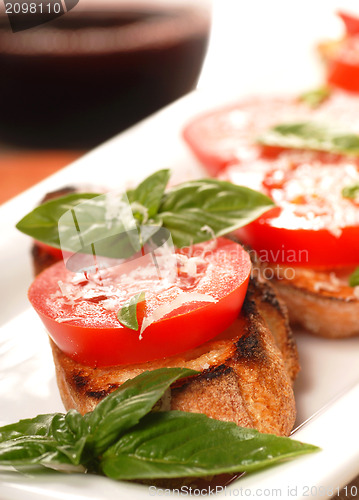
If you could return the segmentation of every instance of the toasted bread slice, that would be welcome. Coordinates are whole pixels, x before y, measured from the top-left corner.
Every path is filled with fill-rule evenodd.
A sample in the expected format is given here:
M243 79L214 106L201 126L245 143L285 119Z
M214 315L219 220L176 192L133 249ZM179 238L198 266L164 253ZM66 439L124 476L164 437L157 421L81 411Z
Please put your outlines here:
M274 277L272 282L281 297L287 305L290 321L293 326L301 326L311 333L320 336L328 338L345 338L359 335L359 288L348 286L348 278L353 269L319 270L296 267L287 272L286 267L276 265Z
M94 409L100 400L127 380L147 370L165 367L186 367L200 371L199 375L178 383L172 389L168 407L184 411L201 412L213 418L234 422L242 426L254 427L263 432L288 435L293 427L296 412L292 384L299 370L299 362L295 343L291 332L286 308L277 296L272 286L265 280L253 277L250 284L240 318L227 330L208 342L190 351L160 360L140 364L105 368L93 368L81 365L67 356L50 340L56 369L57 380L61 396L66 409L75 408L83 414ZM32 251L35 275L59 260L35 243ZM72 192L74 188L66 188L47 195L43 201Z
M56 369L57 379L62 399L66 409L75 408L83 414L92 410L100 400L127 380L134 377L144 371L164 367L185 367L197 370L199 374L176 385L171 391L170 408L179 410L204 413L213 418L234 422L241 426L254 427L260 431L283 435L289 435L295 420L295 406L292 383L299 369L297 351L289 329L286 311L275 295L271 286L253 279L250 285L241 315L231 327L212 340L190 351L155 361L140 364L102 368L93 368L84 366L70 359L51 342Z

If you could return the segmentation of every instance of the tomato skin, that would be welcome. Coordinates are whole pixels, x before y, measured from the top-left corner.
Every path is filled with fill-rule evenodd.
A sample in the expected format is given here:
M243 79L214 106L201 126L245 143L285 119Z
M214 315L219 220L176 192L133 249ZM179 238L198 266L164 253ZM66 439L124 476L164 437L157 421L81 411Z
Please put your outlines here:
M325 229L318 230L296 229L280 228L273 226L270 218L261 217L247 226L236 231L236 236L242 241L249 245L258 252L260 259L266 262L307 267L323 267L327 268L358 265L359 257L359 248L358 227L343 227L340 239Z
M215 303L197 303L196 307L191 309L186 303L168 316L153 323L145 329L140 340L139 333L123 326L115 320L115 326L112 319L108 328L105 323L100 327L91 327L56 321L48 305L44 305L44 298L49 296L50 292L56 289L57 280L61 279L69 273L62 262L55 264L39 275L30 288L29 293L29 299L48 331L50 336L57 346L68 356L78 362L88 366L109 366L140 363L169 356L192 349L217 335L231 325L238 316L246 294L251 266L248 254L237 244L220 237L219 242L219 250L226 252L241 250L233 262L241 263L242 267L238 275L238 286L233 287ZM213 283L215 288L220 283ZM226 284L222 285L225 293ZM112 315L116 314L115 310Z

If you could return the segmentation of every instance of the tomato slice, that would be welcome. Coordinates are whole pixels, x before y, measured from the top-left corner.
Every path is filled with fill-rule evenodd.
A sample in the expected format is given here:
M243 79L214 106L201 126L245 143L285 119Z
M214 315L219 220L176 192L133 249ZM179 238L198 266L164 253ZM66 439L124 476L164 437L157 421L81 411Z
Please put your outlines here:
M328 83L333 86L352 92L359 92L359 18L351 14L339 10L338 14L345 26L346 36L340 40L332 42L326 42L320 45L320 50L326 63L326 78Z
M276 201L277 207L247 226L236 231L239 238L259 252L259 257L267 262L315 267L326 266L356 265L359 261L359 203L357 199L350 199L342 197L342 188L359 183L359 170L358 161L324 153L286 151L276 159L262 159L248 164L228 167L224 175L227 180L260 190Z
M209 174L215 176L228 166L233 164L253 162L263 157L268 158L275 158L284 151L284 148L263 146L257 143L257 138L264 132L276 125L283 123L291 123L311 121L330 123L339 121L352 132L359 132L358 120L359 110L359 99L352 95L342 91L336 90L318 106L312 107L297 96L288 96L280 97L272 96L252 97L199 116L191 121L183 131L184 138L194 153L206 168Z
M296 96L278 97L266 96L257 98L253 97L199 116L191 121L183 131L184 137L193 152L203 164L210 175L216 176L228 166L240 163L247 163L256 161L263 157L268 158L277 158L285 149L281 147L260 146L256 141L261 134L274 126L284 123L294 123L312 121L329 125L339 123L344 132L349 132L359 134L359 98L354 94L334 88L329 97L324 100L320 105L312 107ZM358 86L359 84L359 63L358 65ZM358 64L359 62L359 48L358 50Z
M306 104L301 102L295 97L252 97L202 115L191 121L183 131L184 138L196 156L204 165L210 175L216 175L228 165L244 161L254 160L261 156L262 148L255 144L255 139L264 131L282 121L297 120L300 116L303 120L311 114L311 110Z
M265 130L275 125L292 122L311 121L328 124L340 124L344 131L359 134L359 99L353 94L339 90L333 90L327 99L314 108L294 97L265 97L248 99L201 116L191 122L184 131L185 138L197 156L205 165L208 171L234 183L250 187L271 196L280 208L237 231L240 239L260 251L266 261L311 266L323 266L356 265L359 260L359 216L357 200L344 199L341 192L344 187L359 182L358 161L355 157L342 157L325 153L285 149L281 147L261 147L256 144L256 138Z
M352 92L359 92L359 33L346 39L339 43L334 51L330 53L327 62L327 80L329 84Z
M347 35L350 36L354 35L359 34L359 18L347 12L342 11L338 11L337 13L344 23Z
M143 362L165 357L190 349L214 337L233 323L241 309L247 288L251 266L249 256L240 245L224 238L201 244L176 252L174 269L168 265L168 261L157 256L155 263L149 254L121 265L106 269L86 278L67 269L62 262L56 263L38 276L29 290L29 299L57 346L70 357L84 365L95 366L108 366ZM142 331L135 331L121 325L117 319L117 312L128 299L141 291L145 291L145 301L137 305L137 315L140 327L146 322L149 326Z

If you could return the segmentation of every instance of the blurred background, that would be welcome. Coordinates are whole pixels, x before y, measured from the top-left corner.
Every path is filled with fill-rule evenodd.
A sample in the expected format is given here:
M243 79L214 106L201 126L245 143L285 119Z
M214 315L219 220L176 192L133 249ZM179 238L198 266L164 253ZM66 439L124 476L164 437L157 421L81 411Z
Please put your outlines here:
M204 92L236 94L281 91L289 92L312 87L322 82L323 71L315 46L326 38L337 38L343 35L343 25L334 13L340 8L358 12L357 0L324 0L293 2L281 0L145 0L79 0L69 12L46 23L23 31L12 32L5 10L5 2L0 2L0 174L2 178L1 203L145 117L196 88ZM71 2L51 0L51 4L59 3L64 10ZM24 3L12 1L12 9Z
M32 23L35 17L41 22L43 14L65 9L70 3L54 0L26 4L22 1L5 2L12 25L3 9L0 18L0 165L4 182L1 202L36 181L96 146L194 89L197 84L207 49L211 22L211 0L106 0L81 0L70 10L44 24L21 30L30 18ZM37 6L29 12L30 4Z

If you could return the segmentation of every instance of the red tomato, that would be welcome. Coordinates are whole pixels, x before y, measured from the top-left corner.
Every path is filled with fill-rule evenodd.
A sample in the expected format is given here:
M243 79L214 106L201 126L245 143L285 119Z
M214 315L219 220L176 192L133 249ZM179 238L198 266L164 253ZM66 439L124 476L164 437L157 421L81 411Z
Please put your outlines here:
M177 251L174 267L168 266L168 256L156 256L156 266L149 255L116 267L105 269L87 279L66 269L62 262L56 263L38 276L29 290L29 299L48 330L51 337L60 349L76 361L88 366L108 366L143 362L165 357L190 349L214 337L228 327L238 316L246 293L251 266L249 256L240 245L223 238L214 241L196 245L187 250ZM117 312L128 299L141 291L145 291L145 301L137 305L137 315L140 327L138 332L122 326L117 319ZM140 332L141 326L146 324L147 328Z
M210 173L218 175L237 184L247 186L271 196L280 208L280 212L271 212L272 217L264 217L237 231L240 238L254 248L267 254L265 260L273 262L312 266L357 264L359 260L359 222L358 203L353 200L343 199L341 192L343 187L359 182L358 163L356 159L315 152L307 152L276 147L260 147L255 141L262 132L275 125L286 122L315 121L328 124L339 122L344 129L359 134L359 99L353 94L336 90L323 103L313 108L296 98L283 98L263 97L259 99L252 98L201 116L191 122L184 131L185 138L197 156L205 165Z
M275 97L253 97L210 112L193 119L185 128L183 132L184 137L193 152L206 168L209 173L214 176L230 165L255 161L262 157L275 158L285 150L281 147L270 147L261 145L256 141L262 133L278 124L311 121L315 120L326 123L339 120L350 125L357 122L357 117L359 113L359 100L347 93L338 90L333 92L321 105L313 108L297 96Z
M229 167L225 173L225 178L237 184L244 185L260 190L272 198L276 203L277 207L247 226L238 230L237 234L241 240L257 250L261 259L270 262L314 267L325 266L357 265L359 261L359 201L342 197L342 188L359 182L359 162L334 155L321 153L288 151L283 153L276 159L263 159L244 165Z
M253 97L202 115L196 118L186 126L183 132L184 138L196 156L204 165L211 175L216 175L227 165L244 161L254 160L262 155L262 148L255 144L255 139L264 131L282 121L289 121L292 115L296 120L307 117L312 111L295 97Z
M350 36L354 35L359 34L359 18L351 14L342 11L338 11L337 13L344 23L347 35Z
M285 148L262 146L257 143L257 138L264 132L278 124L314 121L325 124L340 123L342 129L359 134L359 100L357 96L337 89L331 92L330 96L317 106L311 107L297 96L277 97L268 96L244 100L200 116L192 120L183 131L184 137L194 153L203 164L211 175L216 176L227 166L240 163L247 163L263 158L275 158L283 152Z
M327 80L329 84L352 92L359 92L359 35L355 35L342 41L334 51L328 56L327 63Z
M346 31L346 36L341 40L334 42L330 42L321 44L321 51L327 66L327 82L331 85L353 92L359 92L359 18L344 12L337 12L344 23Z

